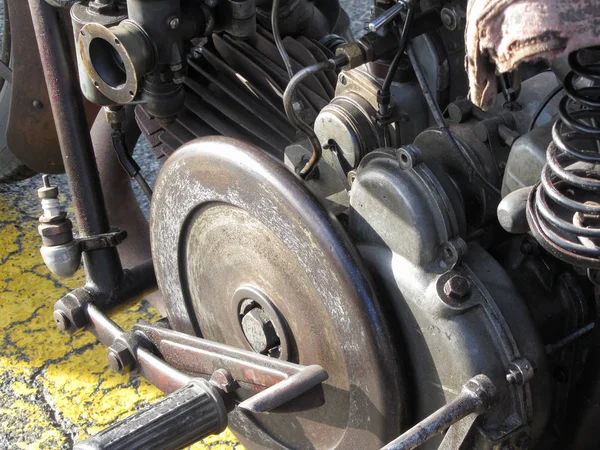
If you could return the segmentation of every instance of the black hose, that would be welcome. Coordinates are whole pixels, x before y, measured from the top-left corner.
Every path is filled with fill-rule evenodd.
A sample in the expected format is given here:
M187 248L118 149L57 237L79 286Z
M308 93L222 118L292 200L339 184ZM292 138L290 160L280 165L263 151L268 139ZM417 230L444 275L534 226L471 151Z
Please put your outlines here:
M120 129L113 129L112 136L113 144L118 160L120 164L130 177L134 179L150 202L152 195L152 191L145 179L141 173L140 168L133 157L128 150L125 141L125 135Z
M409 34L408 31L414 15L414 8L411 4L408 8L407 14L403 26L400 38L399 47L398 51L393 59L391 63L381 88L381 93L385 95L385 94L389 93L394 77L406 48Z
M289 121L293 126L306 135L311 145L312 150L312 154L309 160L299 172L299 175L304 179L316 165L320 159L322 154L322 148L319 140L312 127L301 119L297 114L293 107L295 92L299 85L308 77L324 70L334 69L339 65L347 64L347 60L344 55L338 54L334 58L305 68L301 70L293 76L286 88L283 97L284 108Z
M271 17L271 23L272 31L275 43L283 61L290 80L291 80L294 74L289 56L286 51L281 38L279 27L279 19L278 15L280 0L273 0L272 6Z
M438 126L455 151L462 156L477 177L481 181L488 192L492 194L496 197L500 197L501 193L497 188L486 179L484 175L480 173L476 164L469 152L460 145L454 136L450 131L447 123L443 116L438 104L432 95L423 71L418 61L410 43L407 48L407 52L426 101L433 116Z
M527 130L531 132L534 128L540 115L553 98L560 92L563 90L563 86L559 85L554 89L547 95L539 106L531 120Z

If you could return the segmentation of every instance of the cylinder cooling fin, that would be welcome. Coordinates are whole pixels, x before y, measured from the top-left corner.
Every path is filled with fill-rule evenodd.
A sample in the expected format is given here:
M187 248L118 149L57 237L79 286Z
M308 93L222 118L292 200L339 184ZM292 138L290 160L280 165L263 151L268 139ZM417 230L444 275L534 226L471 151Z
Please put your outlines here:
M163 128L141 106L136 109L137 120L148 139L155 154L159 159L169 155L181 145L197 137L212 135L230 136L259 146L278 158L282 160L285 147L296 141L296 131L288 122L282 103L283 92L288 81L288 76L271 33L259 26L257 32L250 40L244 41L233 38L226 34L213 34L204 45L194 47L188 59L188 73L185 83L185 104L174 123ZM334 95L337 76L333 69L310 77L299 89L295 106L308 121L313 122L319 111L328 104ZM302 36L294 38L288 36L282 40L291 60L294 73L304 67L324 61L333 56L332 52L319 42Z

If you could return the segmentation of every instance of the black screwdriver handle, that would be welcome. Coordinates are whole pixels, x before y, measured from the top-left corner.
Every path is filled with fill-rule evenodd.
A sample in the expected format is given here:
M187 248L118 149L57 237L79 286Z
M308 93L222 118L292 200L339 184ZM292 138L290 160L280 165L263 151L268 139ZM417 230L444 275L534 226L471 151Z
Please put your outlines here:
M227 427L227 411L223 401L217 390L208 382L202 379L194 379L188 384L145 409L134 414L118 422L90 438L75 445L74 450L138 450L145 449L178 450L186 447L211 434L218 434Z

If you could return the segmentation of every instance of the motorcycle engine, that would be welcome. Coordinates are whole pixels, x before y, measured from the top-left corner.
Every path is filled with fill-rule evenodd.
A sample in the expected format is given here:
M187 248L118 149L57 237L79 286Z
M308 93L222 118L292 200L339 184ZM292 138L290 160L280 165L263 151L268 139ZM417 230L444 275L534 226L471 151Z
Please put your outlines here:
M288 175L304 165L311 155L311 145L288 121L281 101L288 77L269 24L271 5L258 0L169 2L155 0L137 3L161 6L160 18L132 7L92 10L95 2L75 4L72 15L80 33L82 85L87 96L98 104L136 104L136 118L158 159L169 158L159 178L152 204L152 244L157 274L173 328L304 364L318 362L330 372L329 406L311 415L290 413L263 418L238 416L231 425L247 447L283 448L302 441L302 448L369 448L387 443L405 429L454 399L466 381L477 374L487 374L498 390L497 403L464 432L458 448L488 449L565 448L590 448L589 427L596 408L598 354L590 339L597 312L595 289L587 271L551 252L529 230L526 212L530 187L540 180L561 94L545 101L560 82L552 71L532 65L521 72L522 84L509 84L495 106L485 113L468 102L464 57L465 2L420 1L423 27L410 38L408 55L403 55L391 87L392 116L385 124L378 119L380 89L394 54L349 70L327 70L308 78L300 87L293 109L312 127L324 151L320 162L304 181ZM294 72L329 59L350 40L347 16L335 1L289 1L280 6L280 29ZM130 44L141 52L170 16L181 18L171 24L152 63L123 52L122 47ZM246 326L252 319L261 324L264 342L250 340ZM361 280L349 294L332 280ZM230 141L194 141L214 134L235 139ZM374 18L391 5L377 0L373 10ZM343 307L331 300L343 294L349 299ZM351 300L356 292L368 292L368 300ZM429 441L424 448L436 448L443 437ZM150 73L143 83L131 73ZM164 4L178 4L176 10L164 12ZM344 244L327 245L333 235ZM96 67L91 77L86 58ZM429 99L444 113L438 116ZM120 72L110 61L123 63ZM319 251L305 255L304 247Z

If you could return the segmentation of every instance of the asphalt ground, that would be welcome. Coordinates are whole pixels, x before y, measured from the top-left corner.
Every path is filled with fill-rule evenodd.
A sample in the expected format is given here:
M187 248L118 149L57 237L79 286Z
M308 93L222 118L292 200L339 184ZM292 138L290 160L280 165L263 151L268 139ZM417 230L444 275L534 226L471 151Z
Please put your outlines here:
M54 302L71 290L84 284L84 273L80 270L73 278L58 280L51 275L43 263L39 252L40 241L37 230L40 207L36 191L41 185L41 175L12 185L0 185L0 449L70 449L73 444L148 405L162 396L160 391L136 376L122 376L111 371L108 366L105 347L97 343L94 337L87 333L78 333L72 336L59 332L54 325L52 317ZM342 2L352 19L352 28L355 35L360 35L369 16L370 2L366 0L349 0ZM138 307L123 312L113 318L126 329L141 320L152 321L160 317L144 300ZM142 138L133 153L151 187L160 168ZM242 447L228 430L191 447L195 449L238 449ZM60 199L65 206L70 205L66 175L52 177L61 190ZM135 183L136 195L147 215L149 204Z

